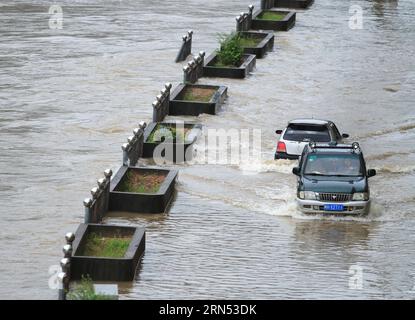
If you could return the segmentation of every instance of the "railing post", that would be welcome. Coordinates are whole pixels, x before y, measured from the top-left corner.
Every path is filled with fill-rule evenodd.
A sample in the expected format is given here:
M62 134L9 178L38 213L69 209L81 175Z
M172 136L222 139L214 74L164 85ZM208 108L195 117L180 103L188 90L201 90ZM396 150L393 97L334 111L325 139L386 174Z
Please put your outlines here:
M67 233L65 236L66 244L71 245L72 245L72 244L75 239L75 234L71 232Z
M243 31L248 31L250 30L252 26L252 22L254 6L252 3L250 6L249 4L248 10L249 8L247 19L246 29Z
M183 78L183 83L185 83L185 84L189 82L189 74L190 68L188 66L184 66L183 69L184 74L182 75L184 75Z
M123 158L122 162L123 166L128 166L129 164L128 153L129 145L128 143L124 143L122 146L123 154Z
M85 208L84 223L90 223L91 217L91 211L92 199L88 198L86 198L83 203Z
M240 15L235 18L236 22L236 31L239 32L243 31L242 28L242 18Z
M66 293L65 289L67 281L67 277L66 273L62 272L60 272L57 277L59 285L58 286L58 299L61 300L66 300Z
M159 103L157 100L152 103L153 111L153 122L158 122L157 119L158 119Z
M196 74L197 72L197 77L196 82L199 78L203 77L203 73L204 61L205 53L204 51L200 51L196 61L197 63L197 69Z
M197 78L195 82L195 71L196 63L194 59L188 62L188 66L190 69L189 76L189 80L191 83L195 83L197 80Z

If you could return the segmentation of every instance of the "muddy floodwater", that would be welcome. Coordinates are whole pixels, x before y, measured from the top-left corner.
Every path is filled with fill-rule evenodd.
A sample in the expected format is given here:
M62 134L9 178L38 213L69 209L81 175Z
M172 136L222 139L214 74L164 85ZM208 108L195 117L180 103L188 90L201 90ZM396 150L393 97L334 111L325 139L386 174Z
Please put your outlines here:
M229 99L217 116L207 115L185 119L201 123L207 128L262 129L262 159L240 164L198 164L173 166L180 170L176 198L167 215L127 215L107 218L105 222L147 227L146 251L134 282L120 285L121 299L262 298L347 298L415 298L415 14L413 1L352 1L363 9L363 29L349 29L350 2L341 0L316 0L311 9L298 12L296 26L288 32L277 32L275 50L257 63L255 72L245 80L202 78L199 83L229 86ZM49 7L53 1L18 1L2 0L0 8L0 299L56 299L58 293L48 287L49 268L59 263L65 232L76 230L84 215L82 202L107 167L117 171L122 159L121 146L140 120L151 121L151 103L167 81L174 87L182 81L182 65L173 63L183 36L189 28L194 30L194 51L212 52L217 46L218 33L235 30L235 15L247 10L248 0L210 1L60 0L64 15L62 29L49 29ZM296 162L273 160L277 137L274 130L282 129L288 120L299 116L332 119L341 131L351 134L350 141L360 141L369 168L377 169L378 175L370 180L373 202L370 214L362 219L321 216L307 217L296 211L295 202L296 178L290 173Z

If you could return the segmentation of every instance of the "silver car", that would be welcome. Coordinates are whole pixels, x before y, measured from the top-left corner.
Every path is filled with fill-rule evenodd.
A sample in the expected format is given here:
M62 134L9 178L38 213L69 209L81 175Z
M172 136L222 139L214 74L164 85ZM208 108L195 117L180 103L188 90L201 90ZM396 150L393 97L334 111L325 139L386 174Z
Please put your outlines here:
M344 139L349 137L349 135L345 133L341 134L336 126L332 121L313 119L296 119L288 122L287 127L283 130L276 130L276 133L280 135L274 159L289 159L293 160L298 159L305 147L309 142L328 143L341 143Z

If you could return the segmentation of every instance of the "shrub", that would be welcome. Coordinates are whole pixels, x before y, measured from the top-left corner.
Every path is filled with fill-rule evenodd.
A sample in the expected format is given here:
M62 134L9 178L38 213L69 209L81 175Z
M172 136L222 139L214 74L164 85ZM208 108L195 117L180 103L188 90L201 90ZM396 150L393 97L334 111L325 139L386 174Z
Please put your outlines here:
M218 64L226 66L239 66L242 59L243 53L243 48L241 44L241 38L239 34L235 33L229 34L223 34L219 35L220 49L217 51L218 55Z
M67 300L112 300L112 297L110 296L96 294L94 291L93 283L90 277L88 276L83 276L81 281L80 284L76 285L76 288L73 289L69 292L67 296Z

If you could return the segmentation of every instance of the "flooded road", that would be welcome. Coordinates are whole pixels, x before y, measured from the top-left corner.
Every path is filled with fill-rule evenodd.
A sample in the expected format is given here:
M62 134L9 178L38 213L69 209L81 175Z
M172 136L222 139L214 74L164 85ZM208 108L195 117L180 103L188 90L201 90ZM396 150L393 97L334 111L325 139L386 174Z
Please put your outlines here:
M195 120L208 128L262 129L262 159L248 165L181 165L175 202L167 215L109 217L106 222L143 226L147 228L147 248L135 281L121 286L121 299L322 298L415 298L415 90L415 17L413 1L352 1L363 8L363 30L349 29L349 2L340 0L316 0L310 10L298 12L296 26L287 33L276 33L276 50L258 62L254 74L245 80L201 79L200 83L229 86L229 99L218 116L202 115ZM235 30L235 16L250 4L245 1L195 1L132 1L62 0L63 26L61 30L50 29L48 10L53 1L4 1L0 5L0 253L0 299L56 299L57 292L48 288L49 266L59 263L65 233L76 229L83 220L83 200L106 168L117 170L121 163L121 145L141 120L151 121L151 104L165 82L172 82L174 88L182 79L182 65L173 63L183 36L189 28L194 30L194 53L204 49L209 55L217 46L217 33ZM373 203L369 216L364 218L307 217L295 210L295 179L291 172L294 162L273 160L277 137L274 132L295 117L327 118L334 121L342 131L361 143L369 168L378 169L378 175L370 180ZM354 270L361 271L362 288L350 286Z

